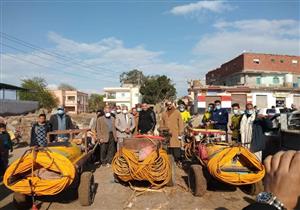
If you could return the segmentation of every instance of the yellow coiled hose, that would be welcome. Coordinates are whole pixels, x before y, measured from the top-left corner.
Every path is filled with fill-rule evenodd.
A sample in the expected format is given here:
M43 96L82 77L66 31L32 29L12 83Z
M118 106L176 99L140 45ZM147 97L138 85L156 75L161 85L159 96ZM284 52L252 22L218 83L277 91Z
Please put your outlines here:
M211 175L224 182L234 185L240 185L251 184L255 183L259 181L264 177L265 173L265 169L262 163L257 159L255 155L250 152L249 150L241 146L234 146L225 148L221 151L214 155L209 161L207 165L209 171ZM253 170L250 172L227 172L221 169L224 167L230 166L231 160L237 155L240 157L241 161L250 167Z
M118 178L126 182L134 180L143 181L149 181L154 188L159 188L165 185L170 181L171 177L172 170L170 160L166 151L161 149L157 152L158 151L154 151L147 157L142 161L138 161L138 155L133 151L129 150L125 148L121 148L119 152L116 153L112 162L112 167L113 171Z

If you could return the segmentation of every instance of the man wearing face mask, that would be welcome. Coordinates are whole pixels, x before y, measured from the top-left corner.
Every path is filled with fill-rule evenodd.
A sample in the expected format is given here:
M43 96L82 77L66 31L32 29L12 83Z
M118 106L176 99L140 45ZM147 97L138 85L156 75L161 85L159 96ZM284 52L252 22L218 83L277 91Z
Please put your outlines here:
M112 160L115 153L115 147L116 135L115 120L111 115L109 107L105 107L104 110L104 115L98 118L97 121L97 125L96 130L97 140L100 144L100 159L102 166L110 166Z
M182 105L179 105L179 109L182 119L184 122L184 123L188 123L190 121L191 117L190 113L187 111L184 104L180 104Z
M122 105L122 113L121 113L116 116L115 125L115 126L117 130L117 142L118 142L117 146L117 150L119 150L122 145L124 138L128 138L131 137L133 132L135 128L135 120L132 114L128 113L128 107L124 105L123 107Z
M212 113L214 109L214 105L213 103L209 103L208 107L204 114L202 120L202 122L201 127L203 124L205 128L208 129L213 129L213 124L211 124L212 114Z
M270 120L267 118L267 114L262 112L264 110L260 110L257 114L255 111L252 104L248 103L246 106L246 111L241 120L240 128L241 136L241 140L242 144L246 147L252 152L261 160L262 160L262 152L265 148L265 137L264 133L268 131L272 128L272 124Z
M56 114L52 115L50 118L49 122L51 125L53 131L60 130L66 130L73 129L73 127L74 127L71 119L70 116L65 113L65 110L63 106L61 106L57 108L57 110ZM57 135L57 137L63 139L63 140L67 140L69 136L66 134L59 134L61 135ZM51 140L53 140L52 138Z
M230 128L232 132L232 135L231 140L236 142L240 142L240 123L242 116L240 113L240 107L238 103L234 103L233 105L232 103L232 110L233 114L231 118L231 123Z
M213 124L214 128L215 129L222 130L227 132L228 117L228 113L226 109L222 108L221 107L221 102L220 100L216 100L215 103L215 108L212 114L212 118L211 123Z
M116 109L116 115L121 113L122 111L121 106L117 106Z
M162 118L161 127L163 127L168 128L172 136L171 137L170 142L168 148L168 153L173 155L174 158L176 162L180 161L181 153L181 148L180 150L181 144L181 137L183 134L184 128L184 124L181 116L179 111L175 108L172 102L168 101L167 103L166 101L166 106L167 110L163 114Z

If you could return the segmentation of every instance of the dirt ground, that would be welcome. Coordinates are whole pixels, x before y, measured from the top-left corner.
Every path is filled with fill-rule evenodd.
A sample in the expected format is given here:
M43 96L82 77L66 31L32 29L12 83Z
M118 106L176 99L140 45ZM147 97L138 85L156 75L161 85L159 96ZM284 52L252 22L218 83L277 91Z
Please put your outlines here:
M94 174L97 187L97 192L95 196L94 203L89 207L82 207L76 199L71 193L50 200L40 201L39 202L40 209L50 210L67 209L101 209L105 210L108 209L112 210L127 209L161 210L165 209L196 210L233 210L241 209L253 201L254 197L246 195L239 189L230 189L226 187L222 189L216 189L208 191L203 197L194 197L189 191L186 183L187 175L183 170L176 168L176 186L172 187L166 187L158 192L145 192L141 194L136 193L129 187L114 182L112 171L111 167L100 167L95 170ZM0 182L0 209L5 210L14 210L15 208L12 203L12 197L13 193ZM21 155L26 148L22 148L18 149L15 149L10 161L12 161Z

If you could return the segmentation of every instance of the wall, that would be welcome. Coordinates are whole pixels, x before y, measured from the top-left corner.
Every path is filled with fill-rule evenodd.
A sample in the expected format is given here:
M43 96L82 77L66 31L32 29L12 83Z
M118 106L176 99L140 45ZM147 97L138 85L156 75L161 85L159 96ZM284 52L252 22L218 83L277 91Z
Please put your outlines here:
M34 111L37 109L38 109L38 102L34 101L21 101L5 99L4 100L0 99L0 113L1 115L5 115L12 114L12 115L19 114L23 114Z

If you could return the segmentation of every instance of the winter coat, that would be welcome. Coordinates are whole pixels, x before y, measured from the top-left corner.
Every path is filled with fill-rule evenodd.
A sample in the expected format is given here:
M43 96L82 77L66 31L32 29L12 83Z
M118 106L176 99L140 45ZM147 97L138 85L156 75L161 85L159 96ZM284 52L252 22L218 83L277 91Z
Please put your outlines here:
M171 137L169 147L172 148L178 148L182 145L181 144L180 140L178 140L178 136L181 136L183 133L184 128L184 124L180 113L177 109L173 108L170 110L168 110L164 113L163 114L162 118L161 127L165 127L168 128L170 133L171 133Z
M96 132L97 140L101 143L107 143L109 140L109 129L107 123L105 121L105 116L102 116L97 119L96 128ZM115 141L117 141L116 132L115 122L115 118L113 117L111 117L112 121L112 130Z

